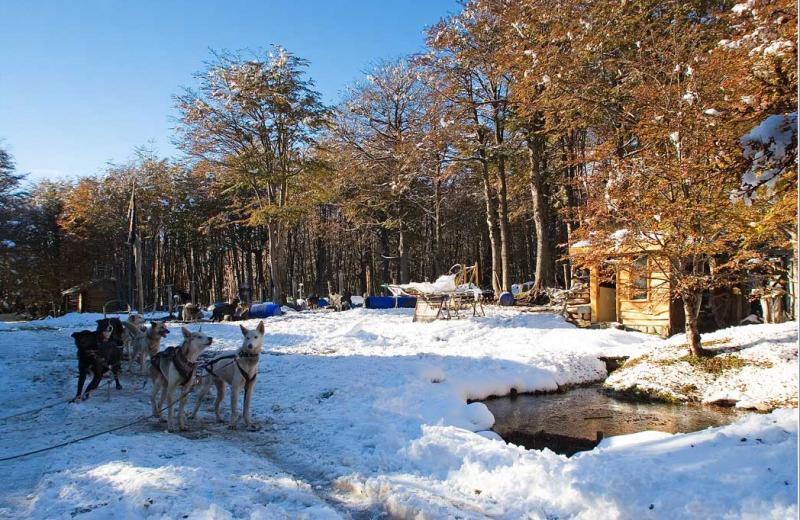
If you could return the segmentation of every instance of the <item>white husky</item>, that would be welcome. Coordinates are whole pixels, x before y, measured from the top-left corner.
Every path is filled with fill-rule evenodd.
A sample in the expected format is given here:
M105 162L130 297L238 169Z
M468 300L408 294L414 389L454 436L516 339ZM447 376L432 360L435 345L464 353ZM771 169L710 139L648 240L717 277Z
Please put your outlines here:
M242 346L236 353L218 357L205 364L204 368L207 373L201 377L201 381L194 409L190 417L195 416L212 383L215 385L217 394L215 402L215 413L218 421L223 422L220 412L220 406L223 399L226 384L231 387L231 407L230 428L235 430L238 419L238 408L239 392L244 388L244 398L243 415L245 426L251 426L250 407L253 390L258 372L259 358L262 349L265 327L261 320L255 330L249 330L240 324L241 331L244 336Z

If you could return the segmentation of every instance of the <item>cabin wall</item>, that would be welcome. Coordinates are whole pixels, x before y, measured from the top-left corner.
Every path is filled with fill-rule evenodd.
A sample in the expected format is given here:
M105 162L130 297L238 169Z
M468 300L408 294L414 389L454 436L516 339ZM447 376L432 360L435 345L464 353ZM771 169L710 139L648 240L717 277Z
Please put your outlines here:
M651 258L648 263L648 282L647 299L631 299L633 291L631 279L631 273L628 263L622 265L617 274L617 289L618 319L621 324L628 328L648 333L666 336L670 334L671 327L670 296L670 276Z

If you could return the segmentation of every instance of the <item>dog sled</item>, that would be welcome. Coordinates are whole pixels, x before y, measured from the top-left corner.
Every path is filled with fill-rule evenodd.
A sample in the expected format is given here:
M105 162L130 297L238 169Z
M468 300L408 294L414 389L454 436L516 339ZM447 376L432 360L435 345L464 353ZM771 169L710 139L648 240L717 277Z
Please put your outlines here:
M479 279L478 263L471 266L456 264L451 267L447 274L441 276L434 282L414 282L407 284L386 284L382 286L392 293L393 297L416 297L416 304L412 322L430 322L439 319L461 318L461 311L472 311L472 316L485 316L483 305L483 292L478 285Z

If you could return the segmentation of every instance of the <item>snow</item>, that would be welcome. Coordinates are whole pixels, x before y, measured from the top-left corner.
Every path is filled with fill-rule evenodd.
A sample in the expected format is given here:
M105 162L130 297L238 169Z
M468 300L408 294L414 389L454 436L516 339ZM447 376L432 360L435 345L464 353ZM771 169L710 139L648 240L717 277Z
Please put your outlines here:
M486 317L412 324L410 309L295 312L266 320L265 350L251 408L260 430L232 431L214 422L210 399L190 424L194 430L181 435L164 433L164 425L148 417L147 392L138 376L123 376L123 390L103 389L81 405L59 405L20 417L0 420L0 458L50 445L143 418L135 426L45 453L0 463L0 517L63 518L145 518L327 518L355 516L376 517L382 512L406 518L563 518L790 517L795 514L797 411L781 409L769 415L747 415L735 425L688 434L607 440L601 448L569 458L546 451L529 451L505 443L489 430L495 419L483 403L466 401L517 391L547 390L606 378L606 368L598 356L637 356L663 347L665 342L652 336L613 329L577 329L557 316L490 307ZM71 315L25 323L0 323L0 398L4 417L74 394L75 366L72 331L92 326L101 315ZM242 343L238 323L201 324L204 332L214 337L214 352L231 352ZM790 328L758 325L736 329L761 342L765 351L773 344L778 360ZM170 324L172 332L161 347L178 343L178 324ZM257 319L243 323L255 328Z
M411 289L426 294L441 292L453 292L456 290L455 279L456 275L452 274L453 275L440 275L433 283L429 282L412 282L401 286L404 290Z
M752 161L751 167L742 175L742 183L744 187L753 187L763 184L772 189L782 173L789 165L785 164L788 152L794 140L796 147L797 125L797 112L773 115L768 117L741 138L741 142L744 149L744 155Z
M735 4L731 10L736 14L740 16L752 10L753 9L754 1L752 0L748 0L747 2Z
M634 388L650 393L666 394L677 400L695 400L706 403L733 402L738 408L769 410L777 406L797 406L798 384L798 346L797 323L792 322L776 325L756 325L730 328L703 335L706 348L726 353L720 355L736 358L744 362L744 366L721 371L718 375L701 370L680 359L688 353L683 335L677 335L645 353L639 358L631 358L623 368L612 374L605 382L606 386L616 391L626 391Z

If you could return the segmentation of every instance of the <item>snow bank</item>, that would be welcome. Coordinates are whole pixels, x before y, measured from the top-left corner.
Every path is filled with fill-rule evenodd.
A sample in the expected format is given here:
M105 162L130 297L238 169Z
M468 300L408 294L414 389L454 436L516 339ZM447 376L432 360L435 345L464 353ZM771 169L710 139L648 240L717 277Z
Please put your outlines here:
M577 518L581 519L656 518L792 518L797 516L796 490L797 482L797 413L793 410L779 410L770 415L751 415L730 426L688 434L658 436L582 453L570 459L548 451L529 451L452 428L433 426L423 428L422 436L404 450L404 465L396 471L363 479L349 477L338 482L340 487L387 505L391 513L404 518Z
M606 380L605 386L613 390L626 393L634 392L677 401L697 401L707 403L734 403L737 407L770 410L780 406L797 406L798 384L798 347L797 324L793 322L775 325L755 325L730 328L703 335L704 346L711 351L726 352L717 356L723 359L731 357L731 367L717 372L711 372L693 365L683 358L689 353L683 335L674 336L641 356L630 360Z

